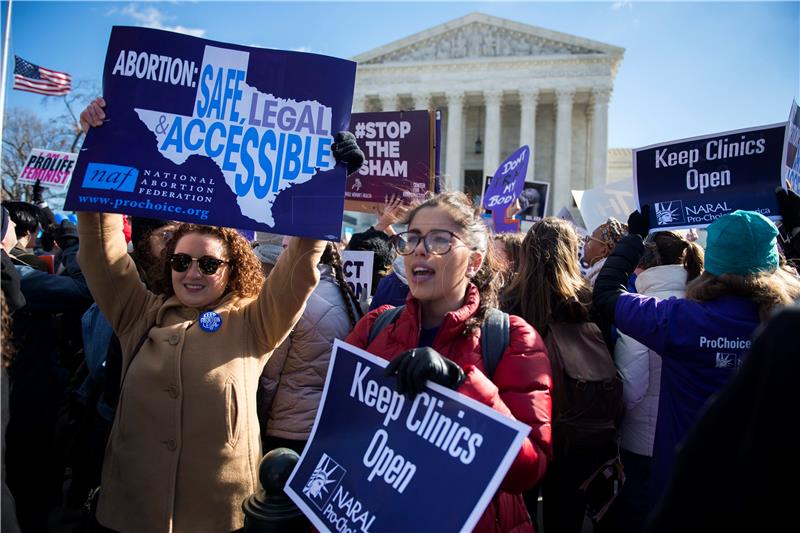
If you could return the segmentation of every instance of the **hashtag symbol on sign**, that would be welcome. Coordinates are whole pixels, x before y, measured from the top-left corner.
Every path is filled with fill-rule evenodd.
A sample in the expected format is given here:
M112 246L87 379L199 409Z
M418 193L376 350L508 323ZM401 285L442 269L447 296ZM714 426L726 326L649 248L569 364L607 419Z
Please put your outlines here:
M355 134L356 138L363 138L365 134L365 124L362 122L360 122L356 124L355 129Z

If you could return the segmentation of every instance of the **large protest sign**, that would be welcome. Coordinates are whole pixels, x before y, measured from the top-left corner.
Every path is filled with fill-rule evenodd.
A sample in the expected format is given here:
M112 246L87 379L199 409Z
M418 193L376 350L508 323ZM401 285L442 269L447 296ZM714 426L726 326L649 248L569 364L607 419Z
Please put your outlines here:
M356 251L346 250L341 253L342 257L342 268L345 279L355 295L357 300L362 300L368 297L372 294L372 282L374 258L374 252L370 251Z
M786 128L781 170L782 170L782 184L789 187L800 194L800 109L795 101L793 101L788 122Z
M504 416L488 407L438 385L431 384L412 401L396 392L395 379L383 377L385 361L337 340L334 345L325 387L313 430L300 461L286 484L285 491L320 531L348 531L370 533L405 531L468 531L472 529L490 501L530 430L529 426Z
M597 227L606 222L608 218L612 217L622 222L626 222L630 213L637 209L632 179L628 178L609 183L605 185L584 191L571 191L579 210L582 218L589 233L593 232Z
M394 195L402 196L407 204L433 190L435 166L434 155L434 134L431 114L427 111L357 113L351 116L351 129L365 154L365 161L359 171L348 177L345 195L345 209L369 212L382 205L385 199Z
M43 187L55 188L63 188L68 185L74 170L78 154L41 149L32 149L17 180L20 183L35 184L38 179Z
M530 148L526 145L519 148L514 152L499 166L484 193L482 203L484 208L492 211L492 218L496 232L519 232L519 221L506 221L506 210L519 197L522 192L530 156Z
M335 162L331 147L335 132L348 129L356 63L319 55L247 47L206 40L175 33L142 28L113 27L106 58L103 81L107 120L103 126L89 130L79 157L65 207L71 210L107 211L327 239L340 238L346 168Z
M785 124L738 130L655 145L633 150L634 182L637 205L650 204L650 224L653 231L707 226L721 216L738 209L756 211L772 219L778 218L777 203L774 193L775 187L781 184L781 164Z

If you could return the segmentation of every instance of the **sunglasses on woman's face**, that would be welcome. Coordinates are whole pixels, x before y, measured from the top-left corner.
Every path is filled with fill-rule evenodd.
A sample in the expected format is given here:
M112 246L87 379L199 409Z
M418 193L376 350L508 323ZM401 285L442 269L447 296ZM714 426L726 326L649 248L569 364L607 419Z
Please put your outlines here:
M169 255L168 260L173 271L180 273L186 272L191 266L194 261L197 261L200 272L205 275L212 275L216 274L220 267L229 262L210 256L203 256L199 258L194 258L185 253L174 253Z

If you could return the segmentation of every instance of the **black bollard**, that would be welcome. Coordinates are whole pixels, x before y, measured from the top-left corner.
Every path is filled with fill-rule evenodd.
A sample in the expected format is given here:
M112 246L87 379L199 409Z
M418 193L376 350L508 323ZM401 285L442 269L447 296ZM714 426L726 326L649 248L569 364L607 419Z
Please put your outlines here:
M245 514L244 533L306 533L311 531L311 525L309 521L284 492L284 486L299 459L299 455L293 450L286 448L277 448L266 454L261 461L259 468L259 476L260 486L257 491L243 502L242 507Z

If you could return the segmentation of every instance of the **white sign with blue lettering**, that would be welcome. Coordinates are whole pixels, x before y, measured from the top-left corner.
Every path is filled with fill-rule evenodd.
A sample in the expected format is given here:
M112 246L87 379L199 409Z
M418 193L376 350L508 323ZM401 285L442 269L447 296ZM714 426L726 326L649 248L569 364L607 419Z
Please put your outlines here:
M342 264L344 277L358 301L367 301L372 293L372 285L374 262L374 252L368 251L354 251L346 250L342 252Z

